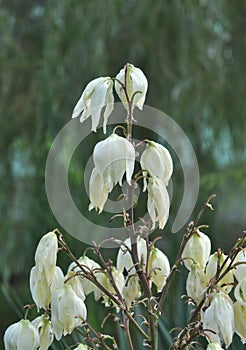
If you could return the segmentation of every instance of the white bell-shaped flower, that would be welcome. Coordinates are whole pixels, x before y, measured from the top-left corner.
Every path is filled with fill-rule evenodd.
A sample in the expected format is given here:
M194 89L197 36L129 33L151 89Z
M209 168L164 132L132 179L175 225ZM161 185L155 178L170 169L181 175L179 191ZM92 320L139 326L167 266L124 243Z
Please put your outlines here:
M124 174L126 173L126 179L129 185L131 185L131 178L134 170L135 158L135 150L132 144L126 139L115 134L113 134L104 140L96 144L93 154L94 163L98 173L102 176L103 180L107 187L109 192L111 191L113 187L118 183L122 186L122 179Z
M208 282L205 273L198 263L194 263L190 265L190 269L186 282L186 291L188 296L198 303L202 299L203 293L204 293Z
M246 306L246 277L239 282L234 290L234 295L236 299L241 305Z
M131 308L130 307L132 303L133 302L141 296L141 290L139 280L137 276L135 275L130 275L127 279L124 286L122 294L126 303L127 308Z
M79 344L79 346L73 349L76 350L89 350L88 346L84 344Z
M84 268L85 272L89 274L93 271L93 274L97 276L101 273L101 268L99 264L93 260L86 256L83 256L78 259L78 261L82 266ZM85 295L87 295L93 292L97 294L99 291L98 287L92 282L86 278L82 275L80 278L80 280ZM74 262L72 262L68 268L68 272L71 271L78 272L82 272L79 266Z
M40 342L39 335L37 329L31 324L29 320L28 320L23 319L18 322L11 325L6 329L4 336L4 342L5 350L35 350L39 348Z
M51 292L49 284L48 284L46 276L44 272L40 273L39 272L36 266L35 266L31 269L30 276L30 289L32 297L39 310L41 308L42 308L46 310L48 309L51 299Z
M199 264L203 270L204 270L210 255L211 249L211 242L208 236L203 233L199 230L197 229L190 238L187 243L183 252L182 256L185 265L187 269L191 270L191 265L195 262Z
M92 126L91 130L95 132L99 123L102 110L105 105L105 110L103 116L104 121L103 124L103 132L106 133L106 125L109 117L113 109L114 100L113 91L113 80L109 77L100 77L95 79L88 83L86 87L73 110L72 117L73 118L80 116L80 122L82 122L91 116L92 122Z
M73 290L79 298L80 298L84 301L85 300L85 296L82 285L81 280L81 279L75 272L71 271L70 270L66 276L65 275L65 280L67 280L67 282L66 283L71 286Z
M54 292L62 287L64 282L64 276L63 272L59 266L56 266L55 269L51 285L50 284L51 293L55 293Z
M165 147L160 144L153 141L146 141L146 148L142 154L140 161L141 166L143 170L147 170L150 174L150 175L158 178L162 180L165 185L167 186L172 174L173 170L173 164L171 156L169 152Z
M41 316L39 316L32 321L31 323L38 331L40 339L40 345L39 350L48 350L54 339L54 335L53 330L50 319L47 316L43 315Z
M149 264L150 280L156 285L158 294L160 292L161 292L166 282L166 279L170 272L170 266L169 261L166 255L159 249L155 247L152 247L149 258Z
M106 201L107 201L109 190L108 192L108 188L104 182L102 177L99 173L97 169L98 168L94 168L91 175L89 183L89 196L90 200L89 211L90 211L95 208L99 213L99 215L102 211Z
M158 228L163 229L168 219L169 215L170 202L168 193L165 185L164 182L160 179L156 177L153 177L148 180L148 184L147 188L148 192L147 209L151 219L152 223L152 229L155 227L155 223L158 222L160 227Z
M112 267L112 276L115 284L120 294L122 295L123 290L125 282L124 281L124 277L123 273L118 271L115 267ZM113 295L117 295L115 289L106 273L105 274L101 274L102 278L98 280L100 280L100 282L104 287L106 289ZM112 302L108 295L103 294L103 300L105 304L106 307L110 306Z
M85 320L87 316L87 312L86 307L83 300L77 296L72 287L68 284L64 284L62 288L58 290L52 295L51 306L51 321L56 339L60 340L63 335L71 334L74 328L82 324L83 320Z
M219 343L209 343L206 350L224 350Z
M123 103L126 108L128 109L127 103L128 101L124 90L121 84L123 84L127 91L127 94L130 101L133 99L133 105L138 107L141 111L142 110L145 100L148 87L148 82L142 70L138 68L131 64L126 64L122 70L117 74L115 82L115 89L120 99ZM119 80L121 83L120 85Z
M246 320L246 306L237 301L233 305L234 313L235 331L239 336L241 339L242 343L246 344L246 326L245 328Z
M54 292L62 287L64 282L64 276L62 271L57 265L55 268L52 281L48 283L46 275L44 271L41 274L35 265L31 270L30 275L30 289L32 297L34 301L38 308L42 308L47 310L51 301L51 297Z
M206 267L206 274L207 280L209 280L216 275L218 268L218 266L222 266L222 265L226 259L227 259L227 261L222 269L220 274L223 274L228 267L231 261L231 260L226 258L228 256L221 252L216 252L210 256ZM224 292L228 293L231 291L234 282L233 271L231 270L227 272L227 274L216 284L219 286L224 290Z
M57 235L53 232L49 232L43 236L40 240L37 247L35 255L35 258L36 266L40 274L44 271L44 272L46 276L48 284L52 284L51 283L56 265L58 248L58 242Z
M221 337L227 348L231 344L234 332L234 316L233 305L232 301L229 296L225 293L221 291L222 292L215 293L211 302L209 306L202 315L203 324L203 328L206 332L210 339L212 343L213 342L221 344Z
M238 282L239 282L246 277L246 249L244 248L238 253L234 261L233 265L237 264L233 271L236 278Z
M131 241L128 237L120 247L118 251L117 257L117 261L116 265L119 272L123 272L125 268L127 274L132 275L136 273L136 270L133 263L131 255L129 251L131 248ZM137 247L139 262L143 269L146 264L147 256L147 252L146 241L142 238L138 237L137 242Z

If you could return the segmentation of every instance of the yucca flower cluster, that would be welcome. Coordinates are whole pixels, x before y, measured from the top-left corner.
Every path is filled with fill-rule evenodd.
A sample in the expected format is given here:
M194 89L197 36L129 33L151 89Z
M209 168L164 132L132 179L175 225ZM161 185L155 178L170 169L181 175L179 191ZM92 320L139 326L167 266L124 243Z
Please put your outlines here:
M229 347L232 342L234 332L238 334L242 342L246 342L246 261L245 234L226 255L219 249L211 255L211 242L209 237L200 230L205 226L197 226L201 216L207 207L212 208L210 202L213 196L209 197L195 221L189 223L176 257L171 267L167 255L157 247L158 238L152 241L148 236L154 228L164 229L169 216L170 202L168 187L173 171L173 162L170 152L160 143L146 139L139 143L145 148L139 150L132 139L132 128L134 108L143 109L148 86L148 82L142 70L127 63L115 77L99 77L88 83L73 110L72 118L79 117L81 123L91 116L92 124L91 130L96 131L103 114L103 133L107 131L106 126L114 107L114 90L127 111L126 127L116 126L111 134L96 144L93 151L94 167L90 175L89 186L89 211L95 209L99 214L103 213L109 195L116 186L122 187L125 179L127 187L126 195L130 210L123 209L119 216L123 218L123 225L128 235L127 240L111 238L118 246L116 259L105 260L100 249L96 244L76 258L70 250L62 233L57 229L46 234L39 241L35 255L35 263L30 272L30 290L34 303L26 306L27 310L25 316L20 321L9 326L4 335L5 350L47 350L56 338L58 342L62 337L70 334L76 329L82 338L80 342L71 347L76 350L109 349L120 350L115 337L94 329L88 321L89 305L87 305L88 295L93 294L95 301L100 302L109 310L109 314L123 331L131 350L136 349L131 336L132 329L141 336L143 346L152 350L158 350L158 320L165 307L166 298L174 275L182 263L187 270L186 289L188 302L194 309L190 320L174 339L171 349L184 350L193 349L199 338L204 337L207 342L207 350L223 350L222 346ZM142 219L141 224L134 224L134 192L136 183L141 186L143 192L147 191L148 196L146 205L148 217ZM64 252L72 261L64 272L57 264L57 252ZM39 314L31 322L28 318L28 311L34 307ZM138 154L140 169L134 174ZM144 306L145 310L142 315L137 314ZM117 135L119 128L123 134Z
M246 283L246 252L245 248L239 249L231 257L223 253L220 249L211 255L211 243L209 237L198 229L197 229L190 238L185 247L182 257L184 265L189 271L186 283L186 293L195 305L202 305L201 320L203 328L209 342L218 344L218 350L223 343L228 348L232 342L233 336L235 331L239 336L244 344L246 341L246 326L245 328L246 317L245 289ZM213 349L212 344L208 349Z
M103 129L106 134L106 125L110 114L113 110L113 87L127 110L130 103L132 111L135 106L142 110L144 103L148 85L147 79L142 71L131 64L127 64L116 76L115 78L105 77L95 79L87 85L74 109L72 116L74 118L80 116L81 123L91 115L92 121L92 130L96 131L99 122L103 107L105 107L104 114L104 124ZM133 144L128 138L112 133L109 137L97 143L94 148L93 154L94 168L91 174L89 185L89 193L90 201L89 210L94 209L101 213L108 198L109 194L118 183L121 187L124 174L128 185L131 187L136 157L136 151ZM167 187L173 171L173 165L171 156L169 152L165 147L158 143L153 141L145 140L146 146L140 160L144 182L143 190L148 190L148 198L147 207L152 223L152 228L154 228L157 221L160 228L163 229L168 218L170 203Z
M117 302L121 297L126 308L131 309L133 304L141 297L142 291L134 269L134 264L128 249L131 243L127 239L118 250L116 267L111 265L110 272L88 256L83 255L76 261L71 263L68 268L65 277L60 267L56 266L58 247L57 233L49 232L42 237L37 247L35 255L36 265L31 269L30 278L30 290L38 311L43 313L31 322L27 319L23 319L9 327L5 332L4 341L6 350L16 349L21 350L27 349L32 350L38 349L47 350L55 338L59 341L63 335L71 334L75 328L81 326L86 322L87 314L87 308L85 302L86 296L93 292L96 301L102 301L106 307L115 306L117 312L121 311ZM149 254L148 268L149 272L149 278L157 287L158 292L160 292L170 271L169 261L165 254L153 245L148 254L146 241L141 238L138 245L141 258L145 267L147 263L147 255ZM77 349L87 349L86 344L80 344ZM124 269L128 272L126 277L123 273Z

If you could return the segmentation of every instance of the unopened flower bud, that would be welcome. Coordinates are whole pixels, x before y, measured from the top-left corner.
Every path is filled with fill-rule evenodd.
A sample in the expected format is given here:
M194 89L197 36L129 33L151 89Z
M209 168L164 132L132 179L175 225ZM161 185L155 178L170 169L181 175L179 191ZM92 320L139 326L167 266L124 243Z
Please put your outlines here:
M222 292L215 293L211 302L209 306L205 311L203 315L203 328L209 336L209 339L213 342L221 344L220 339L221 336L227 347L231 344L234 331L234 318L233 305L232 301L229 296L225 293L221 291Z
M122 70L117 74L115 82L115 89L120 99L123 103L126 109L128 108L127 104L128 102L127 98L128 97L131 102L133 99L133 105L138 107L141 111L142 110L145 100L147 90L148 86L148 82L142 70L138 68L131 64L126 64ZM119 81L123 84L127 92L127 95L126 94L122 86Z
M32 324L38 331L40 339L40 345L39 350L48 350L48 349L52 343L54 338L54 335L52 327L51 322L48 317L47 317L43 315L38 317L31 322Z
M5 332L4 337L4 342L5 350L35 350L39 348L40 342L39 335L37 329L31 324L29 320L26 320L22 319L20 321L9 326Z
M158 294L160 292L161 292L166 282L166 279L170 272L170 266L169 261L167 257L162 251L155 247L152 247L150 254L149 260L149 264L150 280L156 285Z
M43 236L40 240L37 247L35 255L35 260L37 269L41 274L44 270L44 272L46 276L48 284L51 284L56 264L57 258L58 246L58 242L57 235L53 232L49 232Z
M146 141L146 148L141 157L140 162L141 166L143 170L147 170L150 174L150 175L158 178L162 180L165 186L167 186L172 174L173 170L173 164L171 156L169 152L165 147L160 144L153 141Z
M91 116L92 122L92 126L91 130L95 132L99 123L102 109L106 105L103 117L104 118L103 127L103 132L106 133L106 125L109 117L113 109L114 100L113 91L113 80L109 77L100 77L95 79L88 83L83 92L74 109L72 114L72 118L80 117L80 122L82 122Z
M186 245L183 253L182 256L184 263L187 269L191 270L191 265L195 262L199 264L204 271L207 261L208 261L211 250L211 243L209 237L197 229L193 234L188 241Z

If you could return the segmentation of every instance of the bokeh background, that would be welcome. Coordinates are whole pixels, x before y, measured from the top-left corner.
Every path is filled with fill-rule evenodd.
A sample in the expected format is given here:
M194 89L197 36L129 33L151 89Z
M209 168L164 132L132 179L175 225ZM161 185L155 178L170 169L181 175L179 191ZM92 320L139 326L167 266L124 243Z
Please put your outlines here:
M181 126L191 141L198 159L201 178L200 193L192 219L211 192L218 194L214 203L215 213L206 213L202 221L210 226L206 231L212 240L214 251L219 246L226 251L246 227L246 102L245 98L246 76L245 70L246 54L246 1L207 0L165 1L159 0L79 0L40 1L34 0L1 0L0 5L0 131L0 275L1 280L0 303L0 329L1 335L9 324L17 321L23 314L23 305L32 302L28 286L29 272L34 263L34 255L36 244L42 235L52 229L59 226L52 214L46 197L44 173L46 160L53 139L70 118L72 110L85 85L94 78L100 76L115 76L127 61L144 70L149 82L149 88L146 103L167 113ZM81 209L85 211L89 203L87 198L81 198L80 188L83 176L83 168L95 143L104 136L99 132L87 141L87 147L80 147L76 152L71 166L70 179L71 190ZM184 324L187 317L183 301L170 298L164 320L167 329ZM163 238L159 245L173 261L183 233L171 234L169 224L161 234ZM174 175L175 193L172 204L171 217L179 206L182 195L182 172L176 159L176 171ZM93 306L92 298L88 298L90 321L98 324L98 307L104 313L104 306ZM86 247L67 234L67 239L76 255L80 255ZM183 293L183 284L176 280L174 295ZM58 261L65 271L69 260L61 256ZM104 252L107 256L117 254L111 249ZM53 349L64 348L66 344L55 345ZM104 219L91 215L98 223Z

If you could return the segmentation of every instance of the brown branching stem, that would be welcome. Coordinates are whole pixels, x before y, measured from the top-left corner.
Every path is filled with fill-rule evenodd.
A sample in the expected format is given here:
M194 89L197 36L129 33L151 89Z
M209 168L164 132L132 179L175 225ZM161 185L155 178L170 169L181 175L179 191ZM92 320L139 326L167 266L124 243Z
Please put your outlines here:
M92 270L89 271L87 267L86 269L76 258L71 251L66 242L61 232L57 229L53 231L60 235L58 236L60 237L59 242L62 248L62 249L80 269L83 273L85 278L89 280L94 284L106 295L113 301L115 305L117 305L126 316L133 324L135 327L144 338L148 340L149 338L148 334L143 330L134 318L131 313L120 300L111 293L97 280L96 276Z
M137 246L137 236L135 231L134 222L134 187L135 186L131 185L128 191L128 200L130 209L128 213L129 215L129 226L128 226L131 244L131 253L132 259L142 287L148 299L149 326L149 330L151 350L157 350L158 342L158 328L157 317L154 312L154 307L153 303L151 299L152 295L150 286L146 275L140 263ZM132 136L133 114L133 100L135 95L130 99L127 92L127 65L126 65L124 90L128 104L127 129L127 137L128 141L132 142Z
M184 251L186 245L190 238L193 234L197 228L197 226L199 222L207 207L209 207L212 211L213 209L210 202L210 201L217 195L213 194L208 197L208 198L201 209L196 218L194 222L191 222L188 226L184 235L178 252L176 257L175 262L171 269L169 276L168 276L159 301L159 306L161 310L165 301L170 285L175 273L177 270L179 265L182 260L182 255Z

